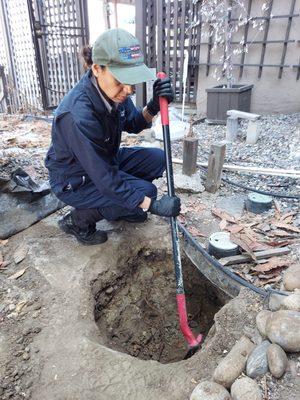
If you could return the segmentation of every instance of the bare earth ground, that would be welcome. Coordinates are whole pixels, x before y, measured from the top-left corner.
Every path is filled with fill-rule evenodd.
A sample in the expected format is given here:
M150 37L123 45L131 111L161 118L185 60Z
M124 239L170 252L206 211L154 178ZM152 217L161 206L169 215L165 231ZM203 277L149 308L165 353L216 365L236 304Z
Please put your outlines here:
M235 299L220 308L227 300L202 278L195 277L195 271L189 262L184 258L190 319L195 332L202 331L207 334L202 350L189 360L180 362L185 352L184 344L176 326L176 309L172 268L169 226L161 219L152 216L145 225L116 225L104 245L90 248L81 246L72 238L61 233L56 225L60 211L2 243L0 249L5 260L11 261L0 273L1 292L0 315L0 399L88 400L157 399L186 399L199 381L210 378L215 367L236 341L245 333L257 342L258 336L255 326L255 315L264 306L259 297L245 290ZM1 172L9 174L14 165L21 165L37 180L45 177L42 159L49 142L49 125L42 121L25 122L16 116L16 120L4 121L0 132ZM212 215L211 210L233 194L239 199L241 193L223 186L217 194L181 195L185 207L181 219L203 243L209 234L219 229L220 219ZM276 380L269 375L259 381L266 400L297 400L300 392L300 359L296 355L290 357L288 371L282 379ZM295 203L282 201L280 205L282 215L297 208ZM292 253L288 256L290 264L299 258L297 243L291 243ZM15 251L23 251L24 259L17 264L14 259ZM238 201L235 210L237 216L242 212ZM158 183L161 192L166 187L163 180ZM292 224L297 225L298 217L294 214ZM194 303L196 288L201 294ZM210 328L214 314L215 324ZM132 357L125 352L141 358Z

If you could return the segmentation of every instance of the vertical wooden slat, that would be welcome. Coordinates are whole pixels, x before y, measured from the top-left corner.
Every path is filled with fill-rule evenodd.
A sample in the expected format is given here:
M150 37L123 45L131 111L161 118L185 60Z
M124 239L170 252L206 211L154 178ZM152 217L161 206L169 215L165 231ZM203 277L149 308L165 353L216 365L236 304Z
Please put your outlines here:
M164 43L163 38L164 37L163 32L164 28L163 13L163 6L164 0L157 0L157 39L159 44L157 51L157 70L162 72L163 68L163 47L162 43Z
M58 35L54 33L53 38L53 58L55 73L54 88L55 104L59 103L60 97L59 93L57 92L60 92L60 76L59 63L58 59L59 59L58 39ZM51 5L52 13L52 24L55 26L59 25L58 24L58 16L56 13L56 11L58 4L57 0L54 0L53 4ZM57 28L51 28L56 32Z
M63 48L62 48L63 68L64 83L63 88L64 92L67 92L68 90L71 86L70 75L68 69L68 59L67 50L68 48L67 43L68 41L66 33L65 35L61 35L62 39L62 44ZM66 26L67 17L66 15L67 11L66 9L65 2L63 2L61 6L61 10L62 16L61 15L63 27L64 26ZM65 27L63 30L65 31Z
M44 108L46 107L47 103L47 96L45 88L43 82L43 71L40 53L39 50L39 45L38 40L34 31L34 21L35 21L33 5L31 1L29 0L28 0L27 4L28 8L29 16L31 22L32 36L33 41L35 50L38 79L40 83L40 89L42 100L42 104Z
M146 15L145 11L147 6L147 0L141 0L136 3L136 36L140 43L143 54L146 56ZM136 105L139 107L144 107L146 103L146 84L140 84L136 86Z
M45 35L39 40L39 45L42 62L43 68L43 81L39 84L47 87L48 86L49 88L49 71L47 61L46 46ZM45 25L45 21L44 16L43 7L41 2L36 0L34 4L35 4L35 8L37 13L37 18L41 25ZM47 104L50 104L50 99L49 92L46 88L45 90L46 96L46 100Z
M283 45L283 50L281 60L281 66L279 69L279 71L278 78L281 79L283 71L283 67L285 60L290 32L292 21L295 5L296 0L291 0L291 3L289 15L285 37L285 41Z
M148 0L148 8L149 20L150 22L148 28L148 36L149 58L149 66L153 68L157 68L157 60L156 53L157 49L156 44L156 32L157 22L156 1L154 0Z
M212 33L213 29L211 25L209 27L209 37L208 44L207 59L206 72L206 76L208 76L210 71L210 65L211 51L213 44Z
M184 60L185 40L185 31L186 25L185 21L186 13L186 0L182 0L181 3L181 16L180 37L180 55L179 76L179 95L178 100L181 101L183 100L183 72ZM176 74L177 76L177 72L176 70Z
M177 59L177 52L178 32L178 1L176 0L174 2L174 23L173 46L173 59L172 78L172 83L175 93L175 99L176 97L176 79Z
M197 92L198 80L199 68L197 64L200 62L201 41L202 31L202 17L200 12L202 3L202 1L201 1L196 4L196 11L197 15L199 18L199 24L196 28L196 47L194 65L193 73L194 75L194 82L193 97L193 101L196 102Z
M269 7L267 11L267 18L265 23L264 38L263 36L262 50L260 60L260 62L258 74L258 78L261 78L264 60L266 48L266 43L268 36L269 27L270 23L270 16L272 11L273 1L274 0L269 0Z
M299 62L297 70L297 75L296 80L299 80L300 76L300 60L299 58Z
M245 54L246 56L245 49L247 45L248 36L249 28L249 19L251 14L252 0L248 0L247 15L247 22L245 26L244 33L244 40L243 51L241 55L241 60L240 62L241 64L239 72L239 78L242 78L244 68Z
M166 63L166 71L165 71L168 77L170 74L170 61L171 35L171 0L167 0L166 17L166 24L167 36L167 40Z
M13 52L10 50L13 48L12 44L11 33L9 27L8 15L7 10L7 2L4 0L5 1L1 1L1 17L3 24L5 32L5 47L8 63L8 68L12 78L14 86L18 85L17 84L17 81L15 64L13 56ZM3 40L3 38L0 39Z
M73 87L77 81L76 70L74 67L75 49L76 49L77 41L76 37L74 35L76 32L76 30L72 28L70 30L70 35L71 33L70 39L71 45L69 49L70 51L70 68L72 80L71 86ZM70 10L69 19L69 26L73 26L72 27L76 26L76 21L75 12L74 7L75 9L74 0L68 0L69 2L69 12Z
M193 59L192 52L192 47L193 33L194 29L191 28L192 20L193 20L194 10L195 5L191 3L188 3L188 8L187 12L189 13L188 24L188 44L187 48L189 60L188 63ZM187 84L186 89L186 97L189 102L191 99L191 73L189 73L189 66L188 68Z

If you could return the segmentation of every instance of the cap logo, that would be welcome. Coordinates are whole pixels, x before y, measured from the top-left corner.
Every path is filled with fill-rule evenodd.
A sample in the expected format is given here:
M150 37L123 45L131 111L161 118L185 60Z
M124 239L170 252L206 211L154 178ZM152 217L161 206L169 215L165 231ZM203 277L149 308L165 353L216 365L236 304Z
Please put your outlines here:
M135 46L125 47L119 48L119 50L120 58L125 61L128 60L136 59L142 57L142 54L139 45L133 45Z

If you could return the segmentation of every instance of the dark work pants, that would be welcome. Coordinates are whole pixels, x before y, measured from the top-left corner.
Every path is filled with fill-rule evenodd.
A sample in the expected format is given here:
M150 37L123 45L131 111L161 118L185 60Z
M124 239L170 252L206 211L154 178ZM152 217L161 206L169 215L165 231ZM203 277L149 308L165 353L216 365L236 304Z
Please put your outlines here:
M132 187L143 191L147 197L156 198L157 194L157 187L151 182L155 179L161 177L165 169L165 158L164 151L160 149L154 148L130 147L131 148L124 147L119 150L117 157L122 177L128 181ZM98 220L102 217L108 220L117 220L123 217L129 217L137 215L141 215L145 212L139 207L133 210L128 209L116 204L110 199L101 194L92 182L88 182L83 186L73 192L62 193L58 197L67 204L72 206L76 209L75 214L83 222L86 214L86 220L95 218L95 212L90 209L97 209L100 214Z

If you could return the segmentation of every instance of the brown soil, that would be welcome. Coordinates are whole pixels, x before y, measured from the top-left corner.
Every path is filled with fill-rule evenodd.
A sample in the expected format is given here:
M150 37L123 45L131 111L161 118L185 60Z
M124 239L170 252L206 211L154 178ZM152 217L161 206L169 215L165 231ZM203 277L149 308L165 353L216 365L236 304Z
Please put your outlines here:
M128 265L127 265L119 275L108 273L101 275L92 285L92 289L95 299L95 319L101 333L106 339L106 345L114 349L145 360L153 359L163 363L168 363L183 360L187 350L187 345L180 331L176 306L176 292L172 258L164 252L156 253L142 252ZM224 304L224 297L203 275L201 276L195 267L189 260L183 259L183 265L189 323L196 335L200 333L205 337L213 324L214 315Z

